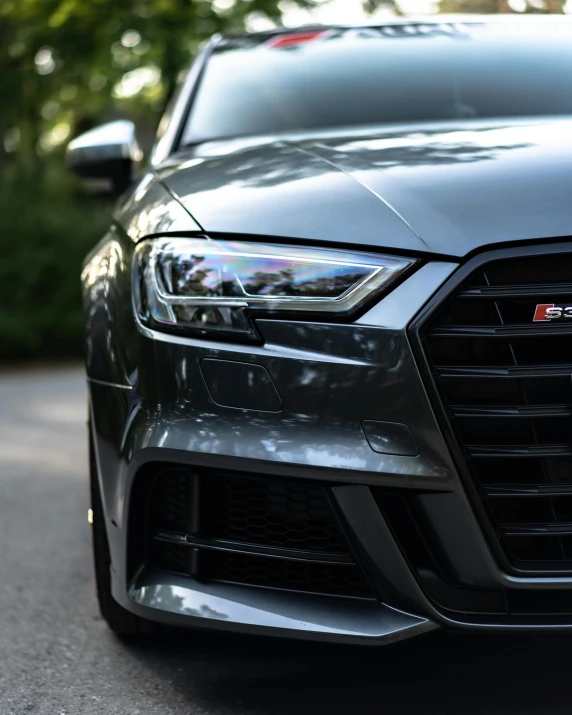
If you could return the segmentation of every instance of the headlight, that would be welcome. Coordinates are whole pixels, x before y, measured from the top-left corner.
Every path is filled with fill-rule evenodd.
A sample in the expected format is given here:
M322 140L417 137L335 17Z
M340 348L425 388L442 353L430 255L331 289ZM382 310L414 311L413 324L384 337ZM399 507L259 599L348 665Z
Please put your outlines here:
M261 314L321 316L346 317L356 311L366 300L386 287L415 262L409 259L338 250L213 240L202 238L161 238L144 241L137 247L134 285L136 310L142 323L151 328L214 337L257 338L251 318Z

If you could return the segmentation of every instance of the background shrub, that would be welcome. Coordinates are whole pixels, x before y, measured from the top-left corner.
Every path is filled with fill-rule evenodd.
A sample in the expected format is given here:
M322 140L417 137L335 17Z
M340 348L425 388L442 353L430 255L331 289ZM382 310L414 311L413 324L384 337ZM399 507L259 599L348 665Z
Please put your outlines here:
M83 257L103 236L110 223L111 205L82 196L68 176L62 170L39 178L37 173L3 176L0 181L0 362L14 363L27 360L48 360L65 357L80 357L82 353L82 328L80 274Z

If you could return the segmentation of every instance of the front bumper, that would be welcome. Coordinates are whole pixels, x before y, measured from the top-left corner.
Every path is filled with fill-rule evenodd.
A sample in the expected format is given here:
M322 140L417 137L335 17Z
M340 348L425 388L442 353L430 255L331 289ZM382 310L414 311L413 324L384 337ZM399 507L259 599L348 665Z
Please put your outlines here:
M174 624L329 640L386 643L443 625L470 628L572 627L571 619L503 617L497 596L503 589L569 588L568 579L524 579L507 574L499 567L465 493L422 382L406 331L410 322L458 266L450 262L427 263L351 326L264 320L257 323L266 343L260 347L219 344L153 333L139 335L137 376L130 385L113 383L98 378L90 380L91 409L99 475L111 549L113 596L122 606L146 618ZM132 493L142 468L156 461L327 484L377 598L367 601L277 591L224 583L206 583L140 565L133 569L130 525L133 521ZM279 406L224 406L225 396L213 398L213 385L207 386L201 364L206 359L260 365L267 373L279 399ZM400 451L390 435L383 435L383 425L405 425L414 440L416 455L410 448ZM380 425L381 433L366 439L364 421Z

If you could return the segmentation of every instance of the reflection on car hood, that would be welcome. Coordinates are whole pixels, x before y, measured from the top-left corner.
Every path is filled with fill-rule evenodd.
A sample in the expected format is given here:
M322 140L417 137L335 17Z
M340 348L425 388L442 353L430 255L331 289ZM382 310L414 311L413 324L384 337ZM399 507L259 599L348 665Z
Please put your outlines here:
M572 118L539 120L470 122L351 133L263 140L256 139L215 142L203 145L198 153L160 171L160 175L205 231L284 237L462 256L486 244L572 235Z

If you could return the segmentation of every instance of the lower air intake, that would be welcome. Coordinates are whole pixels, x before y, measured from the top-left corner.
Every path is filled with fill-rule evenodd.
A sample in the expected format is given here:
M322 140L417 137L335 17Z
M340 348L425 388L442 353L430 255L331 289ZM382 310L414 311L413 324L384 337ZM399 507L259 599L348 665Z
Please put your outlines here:
M354 558L331 500L329 487L296 481L283 481L268 477L245 477L240 474L171 466L158 469L149 494L148 557L153 567L191 577L204 582L226 582L281 590L357 598L374 598L369 585Z

